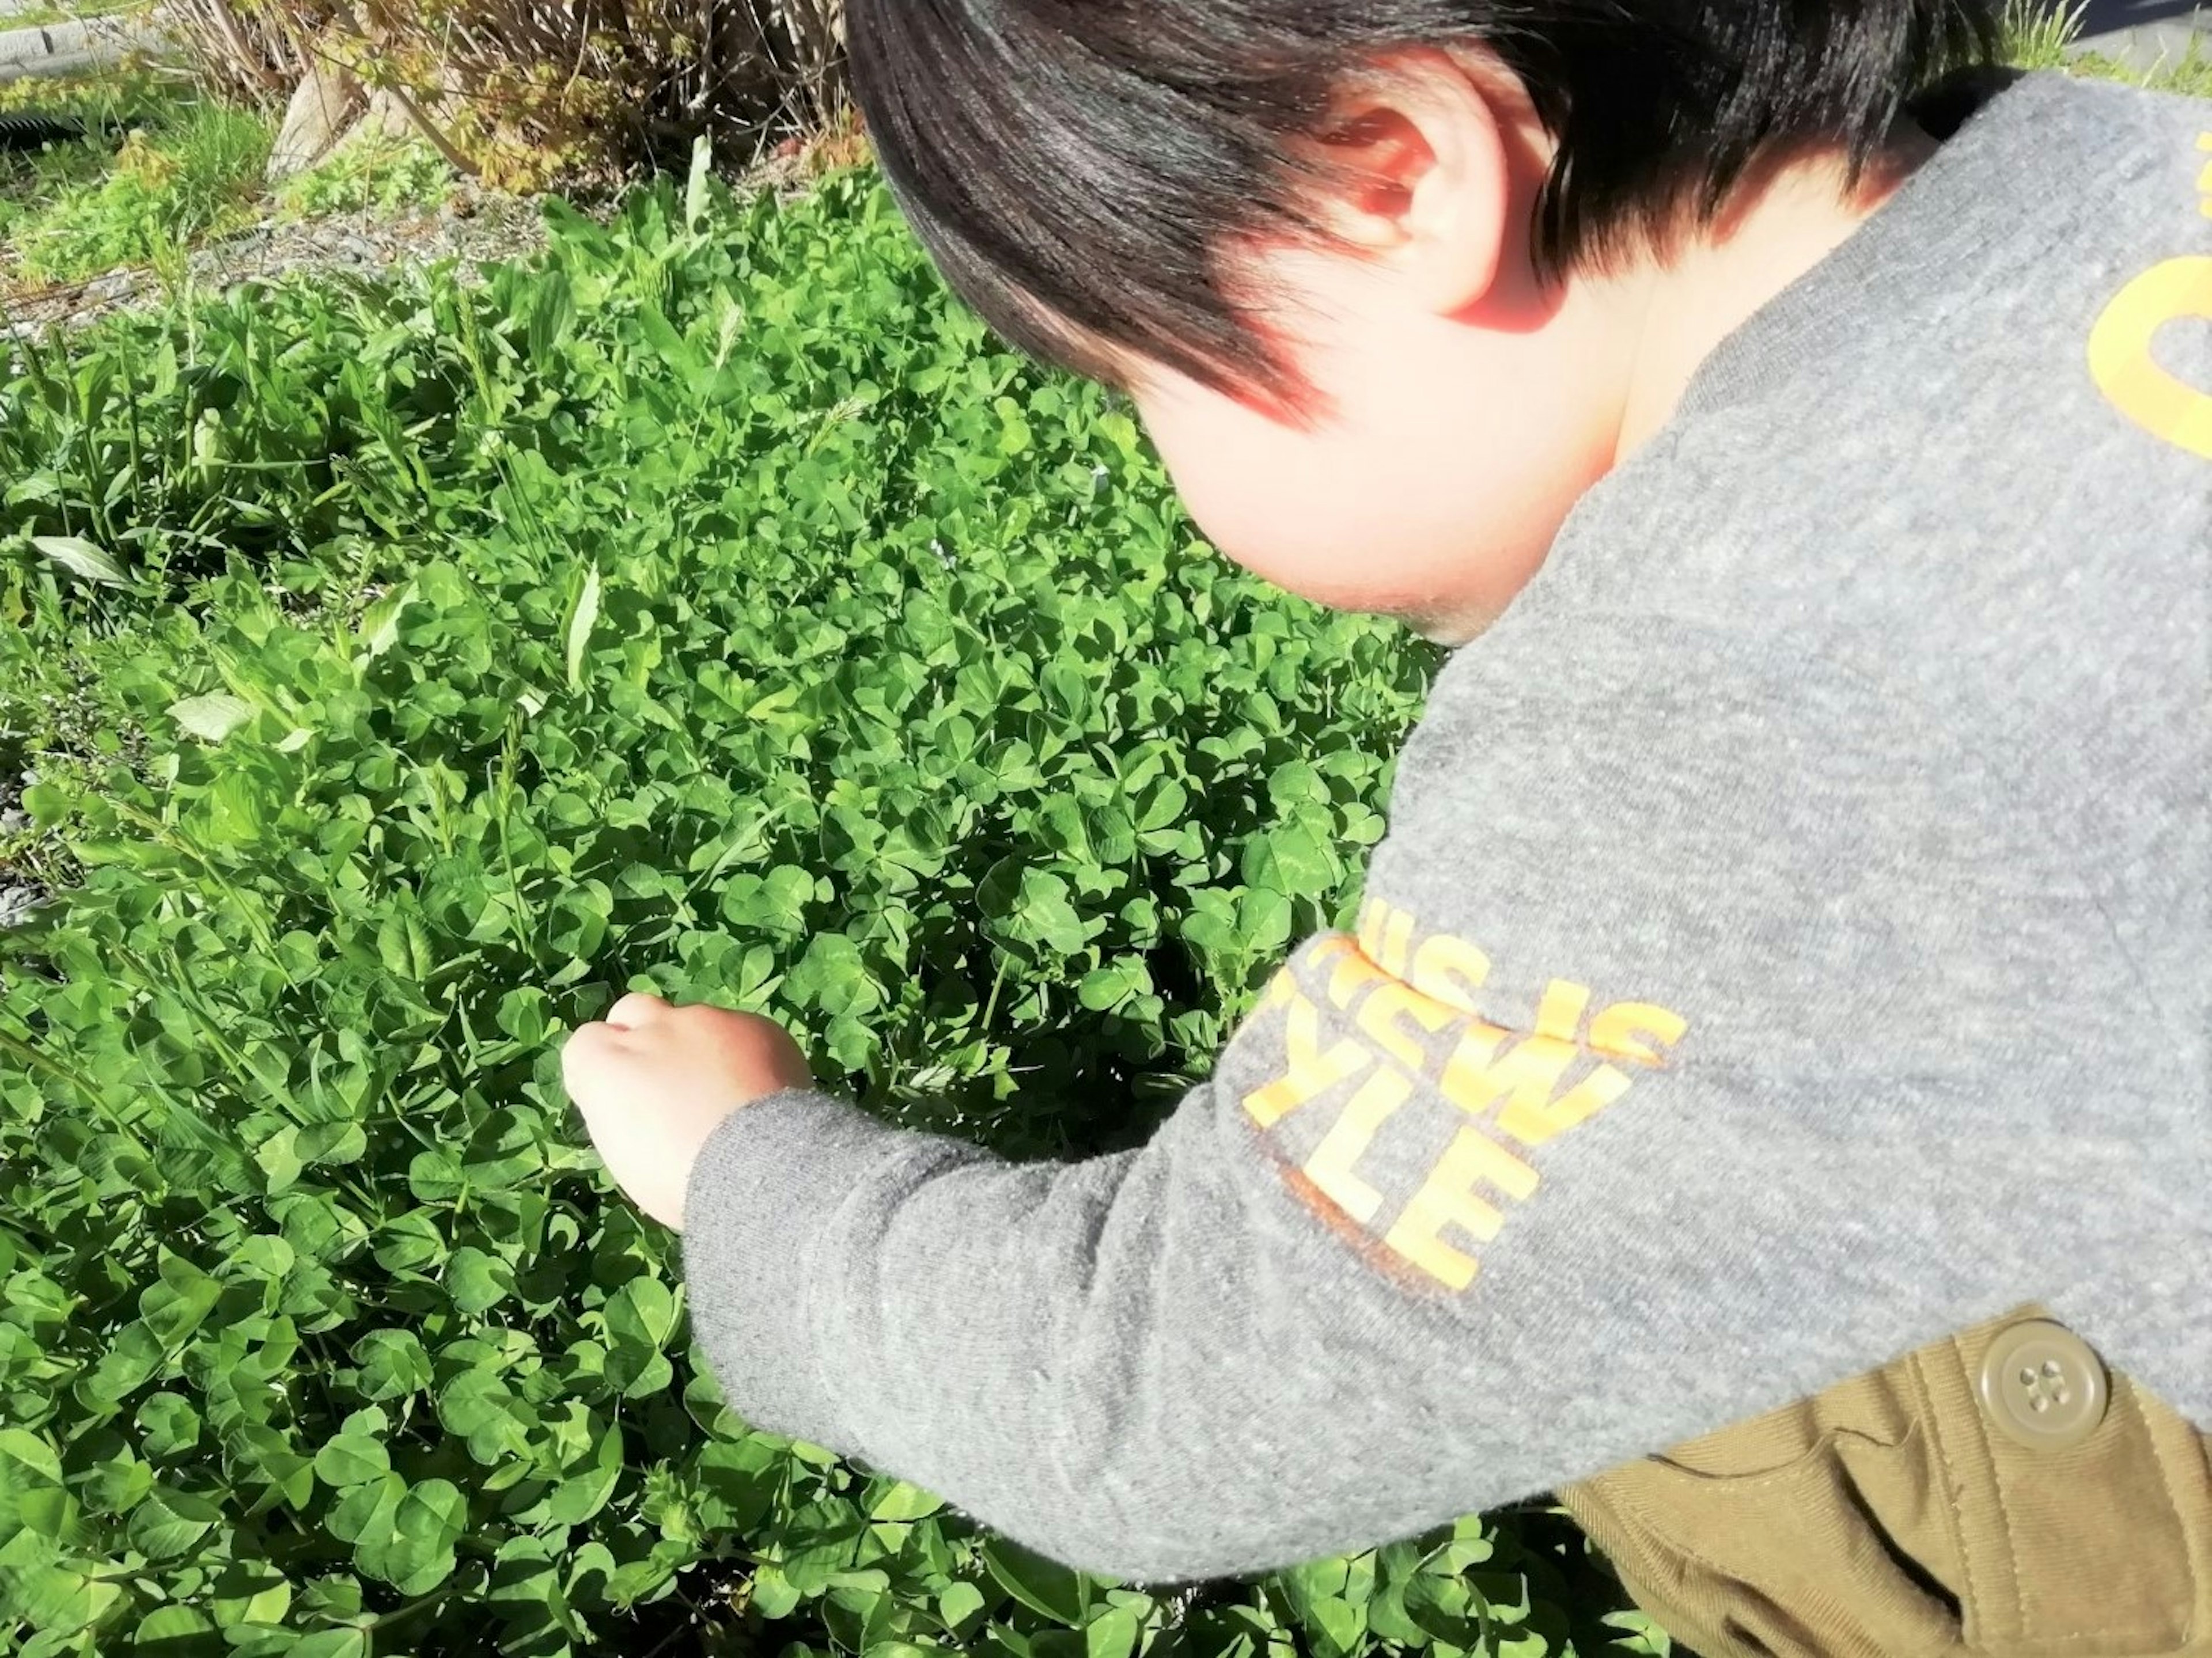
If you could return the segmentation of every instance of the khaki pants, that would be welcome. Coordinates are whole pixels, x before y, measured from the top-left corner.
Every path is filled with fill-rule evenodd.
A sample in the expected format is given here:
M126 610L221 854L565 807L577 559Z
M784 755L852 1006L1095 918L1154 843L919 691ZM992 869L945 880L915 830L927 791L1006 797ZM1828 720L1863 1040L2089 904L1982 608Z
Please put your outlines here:
M2033 1306L1927 1347L1813 1398L1559 1491L1559 1501L1611 1560L1636 1602L1678 1642L1707 1658L1921 1658L1921 1655L2003 1655L2005 1658L2212 1658L2212 1441L2151 1395L2108 1371L2067 1333L2024 1322L2049 1316ZM2073 1343L2093 1383L2105 1388L2101 1416L2073 1402L2051 1342ZM2023 1412L2061 1418L2073 1407L2078 1444L2014 1442Z

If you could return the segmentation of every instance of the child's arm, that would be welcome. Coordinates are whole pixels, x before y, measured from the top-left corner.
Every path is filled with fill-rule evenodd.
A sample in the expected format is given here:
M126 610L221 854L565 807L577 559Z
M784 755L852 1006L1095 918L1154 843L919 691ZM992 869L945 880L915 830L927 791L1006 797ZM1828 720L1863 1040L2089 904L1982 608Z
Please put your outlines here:
M1072 1564L1152 1581L1246 1572L1385 1540L1581 1477L1801 1397L1957 1328L2040 1298L2186 1412L2206 1371L2195 1351L2166 1345L2150 1260L2203 1261L2189 1207L2166 1191L2195 1098L2139 1002L2091 893L2048 855L2035 824L2002 812L1995 761L1960 754L1894 690L1796 659L1723 660L1697 632L1647 623L1611 653L1602 618L1562 646L1510 633L1454 663L1408 752L1357 936L1310 939L1162 1133L1142 1150L1079 1163L1011 1165L970 1145L900 1132L805 1090L775 1093L720 1120L689 1174L685 1260L696 1329L733 1409L758 1425L830 1445L933 1490L1021 1540ZM2124 1284L2153 1317L2120 1329L2079 1323L2083 1290Z

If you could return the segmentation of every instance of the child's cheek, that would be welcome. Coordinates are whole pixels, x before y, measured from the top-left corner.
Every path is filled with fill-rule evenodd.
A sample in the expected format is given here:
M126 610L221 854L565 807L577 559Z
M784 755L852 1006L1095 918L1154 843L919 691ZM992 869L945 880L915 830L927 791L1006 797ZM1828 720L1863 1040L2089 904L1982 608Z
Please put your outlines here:
M1199 393L1146 408L1147 424L1186 507L1203 533L1224 556L1279 587L1334 609L1413 616L1449 614L1495 598L1482 588L1490 556L1475 529L1487 514L1469 514L1449 486L1439 501L1437 473L1389 444L1334 428L1309 432L1282 425L1211 393ZM1441 469L1446 480L1464 470L1462 465Z
M1340 603L1332 586L1352 577L1388 505L1375 501L1329 434L1299 431L1207 390L1186 384L1170 394L1139 399L1146 423L1187 509L1209 541L1226 556L1275 584L1324 603Z

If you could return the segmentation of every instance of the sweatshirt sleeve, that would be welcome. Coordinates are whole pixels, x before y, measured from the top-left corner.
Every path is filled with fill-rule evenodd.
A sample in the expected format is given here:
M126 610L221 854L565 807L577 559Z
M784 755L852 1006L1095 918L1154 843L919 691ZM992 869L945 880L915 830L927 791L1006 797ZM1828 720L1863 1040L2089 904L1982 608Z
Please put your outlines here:
M1804 1396L1960 1327L2087 1282L2175 1218L2125 1209L2181 1128L2175 1074L2161 1069L2091 890L2058 867L1990 756L1961 752L1895 688L1640 624L1615 636L1584 623L1571 674L1537 637L1506 637L1455 659L1409 751L1355 932L1304 941L1199 1086L1146 1147L1083 1163L1010 1164L972 1146L895 1130L825 1096L787 1093L736 1113L714 1134L692 1176L684 1252L696 1330L732 1408L759 1426L828 1445L935 1491L994 1527L1068 1564L1148 1582L1249 1573L1392 1540L1585 1476Z

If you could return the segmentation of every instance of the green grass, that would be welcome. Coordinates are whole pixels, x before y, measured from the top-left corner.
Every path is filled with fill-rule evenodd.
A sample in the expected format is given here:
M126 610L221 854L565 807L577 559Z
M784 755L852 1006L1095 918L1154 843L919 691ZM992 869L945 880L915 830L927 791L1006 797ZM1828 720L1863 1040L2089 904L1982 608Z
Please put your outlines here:
M366 211L391 214L436 207L452 194L457 179L452 168L428 143L417 139L378 136L349 142L312 170L285 181L275 191L275 202L283 216L304 219L337 212Z
M153 9L153 0L57 0L56 3L33 6L25 10L0 15L0 29L40 27L69 21L85 21Z
M172 265L195 240L234 227L254 210L271 136L266 118L204 97L173 78L138 72L9 88L9 104L77 117L94 130L87 139L49 145L40 152L0 156L0 278L33 284L68 281L121 264Z
M2019 67L2035 70L2057 69L2098 78L2120 81L2159 91L2212 98L2212 52L2201 32L2192 34L2185 51L2142 68L2096 53L2074 50L2085 12L2085 4L2052 4L2050 0L2013 0L2006 17L2007 60ZM2212 21L2212 8L2208 8L2204 21Z
M2006 61L2022 69L2058 69L2067 66L2066 47L2079 32L2087 1L2081 0L2070 8L2045 0L2008 0L2004 21Z
M2076 72L2138 85L2150 90L2212 99L2212 48L2206 45L2206 37L2200 33L2192 35L2185 52L2178 57L2169 56L2143 70L2093 53L2076 54L2069 65Z
M29 108L84 119L95 136L28 154L0 154L0 290L81 279L112 267L134 264L173 272L190 248L269 213L294 220L360 209L390 213L436 205L452 192L454 175L443 160L419 141L380 137L347 143L314 168L269 191L263 180L274 129L267 115L214 100L174 78L140 70L92 77L0 85L0 108Z
M198 100L181 107L158 131L130 131L107 155L99 177L76 177L42 200L35 196L0 214L0 233L11 245L22 276L31 281L62 282L127 264L178 269L185 250L203 237L232 229L252 218L270 142L267 125L253 115Z

